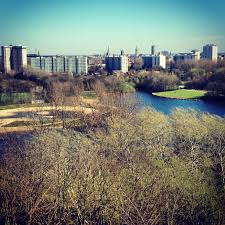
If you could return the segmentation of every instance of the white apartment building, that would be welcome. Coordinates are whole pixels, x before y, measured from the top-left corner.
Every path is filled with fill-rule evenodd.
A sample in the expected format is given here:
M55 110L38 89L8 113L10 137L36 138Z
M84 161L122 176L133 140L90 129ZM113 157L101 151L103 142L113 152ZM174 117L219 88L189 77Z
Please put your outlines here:
M128 72L128 57L122 54L124 53L121 51L121 55L111 55L113 56L107 55L105 58L106 70L111 73L114 71L119 71L123 73L124 73Z
M195 49L195 50L190 51L192 52L192 54L193 60L196 61L200 60L200 51Z
M51 73L59 73L70 72L78 74L87 74L88 72L87 57L85 56L46 56L28 55L28 63L33 69L40 70Z
M87 74L88 72L87 57L88 56L77 56L76 59L76 73L79 74Z
M155 67L161 67L165 69L166 67L166 57L164 55L160 54L158 55L146 55L142 57L143 61L143 68L150 69L154 68Z
M41 57L35 56L31 56L33 57L29 57L27 58L28 62L28 66L29 65L33 68L37 70L40 70L41 68Z
M11 71L11 46L3 46L1 47L2 57L2 66L3 72L8 73L12 72Z
M27 48L23 46L19 45L20 46L2 46L2 59L3 71L7 73L11 72L12 70L14 71L18 71L24 67L28 66L27 65Z
M77 62L76 64L76 62L77 60L75 56L65 56L65 71L75 73L77 72L76 67Z
M39 57L40 59L40 63L41 61L40 67L39 69L49 73L52 73L53 71L53 60L51 56L41 56ZM37 57L37 61L39 62L39 60Z
M213 44L209 44L204 46L203 45L203 49L202 58L211 60L216 62L218 57L218 46Z
M53 71L51 72L56 73L61 73L65 72L65 57L61 56L54 56L52 57L53 63Z

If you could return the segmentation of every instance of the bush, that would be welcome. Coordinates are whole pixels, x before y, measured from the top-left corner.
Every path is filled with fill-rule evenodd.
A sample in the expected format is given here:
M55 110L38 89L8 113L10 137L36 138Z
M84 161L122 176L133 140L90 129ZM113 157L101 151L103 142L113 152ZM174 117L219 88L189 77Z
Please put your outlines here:
M150 73L145 76L146 77L141 77L139 82L138 87L145 90L149 92L158 92L172 90L177 89L179 84L179 80L176 75L168 74L155 73Z

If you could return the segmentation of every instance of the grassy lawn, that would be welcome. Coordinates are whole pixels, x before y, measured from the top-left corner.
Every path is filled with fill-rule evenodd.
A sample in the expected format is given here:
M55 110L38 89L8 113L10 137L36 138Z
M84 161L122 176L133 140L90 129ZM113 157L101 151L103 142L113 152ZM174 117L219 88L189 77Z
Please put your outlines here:
M169 98L180 99L197 99L203 97L207 92L208 91L198 90L194 90L182 89L180 89L178 90L170 91L162 92L151 93L156 96Z

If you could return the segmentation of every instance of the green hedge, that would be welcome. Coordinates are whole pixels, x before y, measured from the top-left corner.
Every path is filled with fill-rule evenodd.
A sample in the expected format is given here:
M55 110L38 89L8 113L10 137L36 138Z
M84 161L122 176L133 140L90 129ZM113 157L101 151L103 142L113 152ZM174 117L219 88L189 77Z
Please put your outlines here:
M0 105L14 104L27 103L31 103L32 99L32 97L30 93L29 93L23 92L25 93L0 93Z

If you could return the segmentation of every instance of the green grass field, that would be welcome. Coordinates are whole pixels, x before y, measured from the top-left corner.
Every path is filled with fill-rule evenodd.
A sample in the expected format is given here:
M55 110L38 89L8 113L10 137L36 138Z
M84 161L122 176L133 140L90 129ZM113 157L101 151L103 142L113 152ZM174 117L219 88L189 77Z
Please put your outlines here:
M30 93L0 93L0 105L17 104L27 103L31 103L32 97Z
M207 92L208 91L198 90L192 90L184 89L180 89L178 90L162 92L159 92L151 93L156 96L169 98L180 99L195 99L202 98Z

